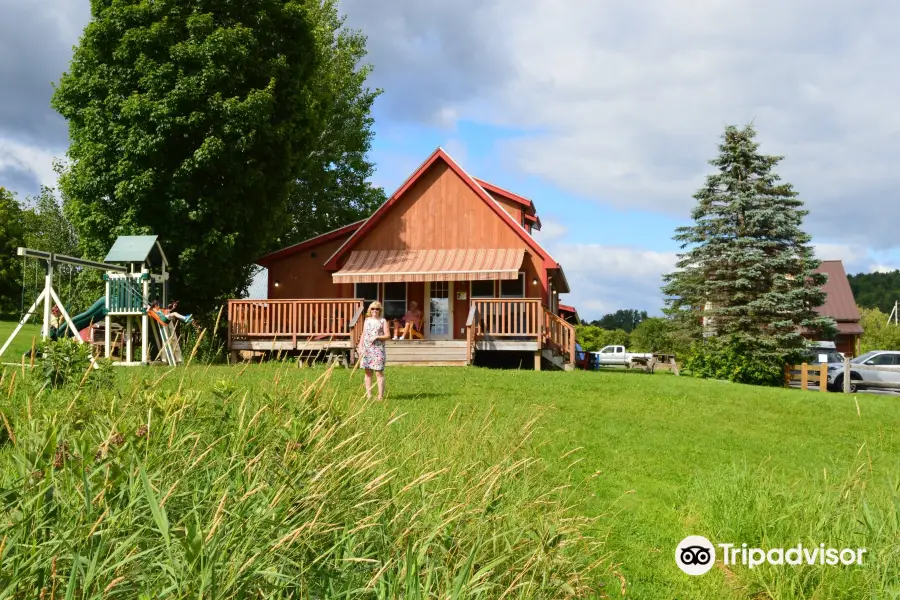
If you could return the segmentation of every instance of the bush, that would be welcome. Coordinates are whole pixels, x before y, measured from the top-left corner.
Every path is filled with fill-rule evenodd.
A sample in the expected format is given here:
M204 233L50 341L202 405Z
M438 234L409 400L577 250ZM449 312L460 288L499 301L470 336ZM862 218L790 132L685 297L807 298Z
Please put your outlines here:
M759 343L752 342L734 337L728 338L711 338L694 344L684 366L685 371L694 377L725 380L740 383L759 385L783 386L786 358Z
M61 387L73 383L79 385L89 382L93 385L107 383L111 377L111 366L109 361L97 361L97 369L91 369L91 345L79 343L74 338L62 338L57 341L45 340L39 345L39 357L34 375L43 386L52 388Z

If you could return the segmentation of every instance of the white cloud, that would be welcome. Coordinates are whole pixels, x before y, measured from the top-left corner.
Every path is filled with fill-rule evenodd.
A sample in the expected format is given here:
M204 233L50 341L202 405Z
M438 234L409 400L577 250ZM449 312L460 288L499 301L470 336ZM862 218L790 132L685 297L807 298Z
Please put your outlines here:
M572 292L563 296L562 302L575 306L584 320L592 320L619 309L634 308L658 314L663 304L660 289L663 275L675 269L676 253L648 251L636 248L609 246L594 244L573 244L559 243L548 245L548 249L563 266Z
M450 9L436 0L397 0L388 4L357 0L343 0L352 23L368 32L376 81L388 91L382 101L388 113L438 123L455 114L461 119L534 132L505 140L499 149L510 165L528 175L539 176L572 193L617 207L639 208L685 217L693 203L692 195L703 181L725 124L756 123L763 152L786 156L778 172L795 187L811 212L806 227L819 239L876 248L897 247L894 223L900 221L900 204L893 196L900 184L898 135L900 111L893 99L900 95L900 76L892 59L900 49L894 26L900 19L900 5L839 0L699 0L692 2L654 0L628 5L610 0L496 0L490 3L461 0ZM413 43L422 50L413 57L398 58Z
M541 218L541 231L533 231L534 238L540 243L545 245L559 240L565 237L570 229L554 218Z
M900 267L896 266L892 266L880 264L875 263L871 265L868 272L885 273L891 273L899 269Z
M51 187L55 187L57 178L53 168L53 161L56 155L50 151L28 144L18 142L0 137L0 172L9 171L30 174L38 183ZM65 150L61 149L57 155L63 155Z

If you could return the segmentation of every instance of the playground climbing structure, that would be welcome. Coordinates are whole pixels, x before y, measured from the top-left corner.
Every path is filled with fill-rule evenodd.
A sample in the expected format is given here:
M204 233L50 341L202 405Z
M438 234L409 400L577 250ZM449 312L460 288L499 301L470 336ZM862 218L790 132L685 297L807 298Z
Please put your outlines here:
M157 236L119 236L102 263L28 248L19 248L17 253L24 258L36 259L45 265L44 288L0 350L0 358L22 328L40 309L43 314L42 339L73 336L79 343L85 343L83 332L102 323L104 332L103 351L105 357L111 358L114 349L122 340L112 338L114 325L121 326L117 321L124 320L124 355L115 364L123 366L150 364L154 361L150 353L151 334L164 361L173 366L181 362L181 353L174 323L164 323L147 313L151 302L157 299L164 307L168 300L168 262ZM84 312L71 317L54 288L55 267L62 264L104 271L105 294ZM53 305L58 306L63 322L55 328L50 320ZM135 355L133 344L135 330L139 331L140 351L139 360Z

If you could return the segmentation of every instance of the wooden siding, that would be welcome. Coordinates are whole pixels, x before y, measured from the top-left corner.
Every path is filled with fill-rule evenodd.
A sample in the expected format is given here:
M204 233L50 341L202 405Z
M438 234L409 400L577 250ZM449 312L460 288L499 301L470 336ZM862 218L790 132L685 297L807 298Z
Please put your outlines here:
M523 223L522 206L518 203L517 203L498 195L489 193L490 196L509 214L510 214L517 223Z
M527 252L522 269L526 274L526 297L548 299L544 288L543 265L540 259L510 227L502 220L443 162L436 162L408 191L378 225L356 245L355 250L485 248L525 248ZM535 277L539 282L537 286L530 284Z
M838 335L835 339L835 346L837 351L852 357L857 354L857 350L858 336L854 335Z
M324 269L323 265L349 236L350 235L323 243L306 251L289 256L270 264L268 279L268 298L273 299L353 298L353 286L349 284L335 284L332 279L332 274ZM277 287L273 284L277 281L281 284Z

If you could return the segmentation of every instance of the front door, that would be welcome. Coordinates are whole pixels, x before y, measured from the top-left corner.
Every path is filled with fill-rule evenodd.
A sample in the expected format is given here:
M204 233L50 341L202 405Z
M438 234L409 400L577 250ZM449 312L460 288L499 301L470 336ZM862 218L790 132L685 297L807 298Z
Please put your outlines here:
M453 306L452 310L453 318L453 322L452 326L454 339L461 340L466 339L466 333L465 328L468 317L470 305L469 290L469 282L456 282L453 288Z
M431 282L426 285L426 293L428 300L427 317L428 317L426 338L433 339L451 339L453 322L451 298L452 282Z

